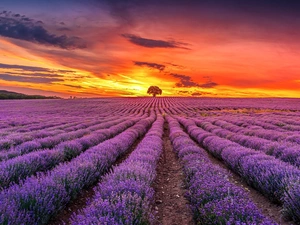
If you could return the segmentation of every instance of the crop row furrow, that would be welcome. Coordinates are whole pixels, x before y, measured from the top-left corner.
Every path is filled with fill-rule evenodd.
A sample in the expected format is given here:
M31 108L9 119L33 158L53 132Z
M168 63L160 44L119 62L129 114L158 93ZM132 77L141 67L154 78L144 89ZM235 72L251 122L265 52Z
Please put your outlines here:
M248 136L254 136L262 138L273 141L285 141L300 144L300 137L299 132L282 132L274 130L267 130L263 128L257 126L247 127L243 127L235 125L234 122L228 122L220 118L221 119L212 119L208 121L215 125L216 125L230 131L241 134L244 134Z
M57 126L63 125L69 123L66 121L62 121L52 120L48 121L50 120L46 121L43 121L43 123L40 122L36 124L29 124L25 126L17 127L14 126L3 131L7 133L14 132L18 132L22 133L39 130L50 128Z
M41 131L36 131L25 133L13 133L10 135L0 140L0 151L7 150L14 148L21 144L34 139L40 139L44 138L58 135L62 135L63 137L62 133L70 132L88 128L104 122L108 122L119 118L115 117L111 117L113 118L108 118L101 120L97 120L89 122L84 121L80 122L72 123L62 126L56 127L49 129L45 129Z
M53 149L54 147L64 143L64 142L83 137L84 136L90 134L90 133L100 129L104 129L111 126L115 125L125 120L123 119L117 119L113 121L108 120L107 122L106 122L94 125L90 127L83 129L81 129L67 133L64 133L53 136L34 140L22 143L22 144L17 146L13 149L8 151L2 152L0 152L0 162L4 161L35 151L40 151L44 149ZM129 118L124 118L127 119Z
M0 224L12 224L16 225L21 224L46 224L52 216L56 215L61 210L62 210L71 199L75 199L79 192L85 187L89 186L98 180L111 166L118 157L126 152L139 136L145 135L149 126L153 123L156 116L152 113L148 118L141 120L127 130L113 138L103 142L96 146L89 149L68 163L64 163L58 166L53 170L47 173L38 175L27 179L18 185L14 185L0 193Z
M153 218L151 206L154 197L154 191L151 186L156 176L156 166L162 151L162 136L164 119L159 114L157 119L153 124L149 131L141 142L134 151L123 163L118 166L113 168L113 171L105 176L95 189L95 196L90 202L88 206L80 213L75 216L72 220L72 225L79 224L125 224L129 225L134 224L148 224L152 223Z
M127 129L140 119L136 118L135 119L127 120L111 127L98 130L90 134L74 140L65 142L59 145L53 150L45 150L37 152L33 152L13 159L5 162L0 163L0 189L5 188L9 186L14 183L18 183L25 178L38 172L46 171L54 167L60 163L66 161L68 161L77 156L89 148L99 144L104 141L113 137Z
M280 118L276 117L275 118L277 119L270 120L265 118L259 117L255 115L251 116L245 115L246 116L241 116L235 117L237 116L225 118L223 114L221 117L226 119L225 120L229 122L232 121L237 125L248 126L258 126L268 130L275 130L281 132L299 131L300 127L297 125L285 124ZM272 118L272 115L267 116Z
M184 171L186 178L186 182L188 190L187 195L188 198L192 207L196 224L205 224L209 225L220 224L276 224L265 217L251 200L245 190L230 182L229 179L232 175L226 170L211 162L205 150L199 147L195 142L190 139L189 135L184 132L177 120L170 117L166 117L170 126L170 137L175 151L183 164Z
M246 148L238 144L217 136L198 127L195 125L194 121L178 117L177 118L179 121L193 138L213 155L222 160L227 164L230 169L237 173L251 186L258 190L272 201L283 205L283 210L284 214L293 218L296 222L300 222L300 170L292 166L273 157L252 149Z
M300 167L300 153L299 148L300 146L294 143L284 142L286 141L280 142L267 140L259 137L243 135L243 134L236 133L215 125L209 122L203 122L198 120L194 120L197 126L220 137L225 138L241 145L258 151L264 152L265 154L273 156L283 161L295 166ZM297 136L291 136L295 138L297 137L300 139L298 134Z

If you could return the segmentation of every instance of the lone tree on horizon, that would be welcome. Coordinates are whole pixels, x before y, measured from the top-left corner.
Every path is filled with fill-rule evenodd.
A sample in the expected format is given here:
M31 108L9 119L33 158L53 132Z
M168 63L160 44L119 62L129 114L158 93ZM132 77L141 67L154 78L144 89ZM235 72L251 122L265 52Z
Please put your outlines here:
M161 95L162 94L162 90L157 86L150 86L148 89L147 93L150 94L154 95L152 96L155 97L156 97L157 94Z

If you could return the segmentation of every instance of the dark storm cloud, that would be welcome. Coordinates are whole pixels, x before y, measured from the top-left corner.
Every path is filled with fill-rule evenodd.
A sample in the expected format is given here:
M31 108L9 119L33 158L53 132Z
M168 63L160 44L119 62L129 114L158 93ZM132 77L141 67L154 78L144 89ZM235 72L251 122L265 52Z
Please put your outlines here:
M197 87L200 85L196 83L195 83L190 76L185 75L175 74L171 73L173 74L169 74L172 76L176 78L179 78L180 80L180 82L176 83L176 87Z
M160 71L163 71L165 69L165 65L161 64L146 62L137 61L133 61L134 63L134 65L140 66L144 66L148 67L152 69L156 69Z
M22 76L15 76L7 74L0 74L0 79L8 81L26 82L35 83L50 83L54 82L63 81L63 79L54 78L44 77L40 77Z
M283 0L253 0L249 1L233 0L187 0L176 0L178 1L170 0L154 0L150 1L146 0L93 0L96 2L102 2L108 4L116 14L120 15L121 8L126 10L132 9L136 7L148 7L152 5L157 6L169 6L174 5L172 6L189 7L197 7L210 6L215 7L219 6L222 7L233 8L237 10L255 10L261 9L265 11L265 12L276 11L276 10L286 12L284 13L295 12L299 12L300 6L300 2L297 0L281 1Z
M199 41L203 43L213 43L217 44L230 43L236 40L254 40L271 43L288 42L294 42L298 43L300 36L300 31L298 28L300 25L300 18L298 15L300 11L300 1L266 0L254 0L250 1L230 0L226 1L222 0L181 0L177 1L165 0L141 1L131 0L105 0L107 1L94 0L107 6L113 17L119 22L120 28L124 33L131 32L125 24L136 28L140 23L171 24L193 28L195 31L200 30L210 33L207 37L203 36ZM158 47L176 48L181 47L185 48L189 46L180 45L176 42L161 40L155 40L144 38L130 34L126 38L131 42L137 45L151 48Z
M266 16L273 14L276 19L276 14L279 21L282 15L290 15L294 16L299 14L300 6L300 1L296 0L290 0L286 1L280 0L253 0L249 1L233 0L187 0L176 0L178 1L170 0L154 0L150 1L146 0L90 0L91 2L95 2L107 5L112 15L119 19L123 21L133 21L137 19L132 15L136 12L152 7L161 10L156 13L167 12L171 8L177 8L182 9L186 12L189 8L188 14L199 10L200 9L204 9L206 10L210 8L221 9L225 9L226 11L247 13L252 14L258 13L262 13ZM217 17L221 15L216 15Z
M131 34L122 34L122 36L132 43L136 45L137 45L149 48L176 48L189 49L185 47L184 46L188 45L187 43L172 41L168 41L152 39L143 38L139 36Z
M134 0L105 0L107 1L102 1L109 7L110 13L112 16L118 20L120 24L129 26L133 26L135 23L135 19L132 13L132 10L136 8L139 4L143 4L142 1Z
M59 36L54 34L49 33L43 26L43 21L35 21L27 17L23 16L19 14L14 14L3 10L0 14L0 35L6 37L23 40L44 45L49 45L57 47L64 49L81 49L87 47L85 41L78 37L73 36L71 37L64 35Z
M245 1L235 0L221 1L223 0L212 1L212 5L216 6L217 5L225 6L226 5L230 8L241 11L246 11L250 13L257 12L272 13L281 12L283 14L299 13L300 6L300 2L297 0L281 1L283 0L262 0L264 1L259 0Z

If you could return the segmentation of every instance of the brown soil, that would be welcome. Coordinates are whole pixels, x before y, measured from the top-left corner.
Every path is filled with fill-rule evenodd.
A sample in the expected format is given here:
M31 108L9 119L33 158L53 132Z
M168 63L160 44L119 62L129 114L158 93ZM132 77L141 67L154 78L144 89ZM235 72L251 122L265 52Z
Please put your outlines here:
M99 180L94 184L86 189L85 189L79 194L77 198L68 203L68 204L63 211L62 211L56 216L49 221L48 225L66 225L70 224L70 220L72 216L73 215L79 212L87 206L87 204L88 200L93 198L94 194L94 187L102 180ZM142 139L142 137L139 137L131 147L123 156L119 157L113 165L113 167L118 165L124 161L134 150L140 142Z
M294 225L293 221L286 221L281 212L282 211L282 207L276 204L271 202L268 198L263 195L258 191L247 184L245 180L237 174L235 173L227 167L224 161L220 160L209 153L208 154L209 158L211 161L213 163L228 171L233 176L228 180L236 185L244 189L248 194L253 203L261 210L261 213L275 222L281 225ZM186 132L185 128L182 126L180 127ZM198 143L194 141L197 145L202 148Z
M155 196L154 209L156 217L155 218L155 225L190 225L194 224L192 212L189 207L189 204L187 200L184 196L186 190L184 187L184 176L182 168L176 155L173 151L169 136L169 128L167 123L164 124L163 147L163 153L157 167L157 176L153 186L155 190ZM224 163L211 155L209 155L211 161L223 168L231 172L234 176L229 180L248 192L250 198L261 210L264 215L281 225L293 225L293 222L284 220L281 214L282 207L279 206L271 202L259 192L252 188L238 175L229 170ZM94 192L93 188L97 185L97 183L85 190L83 190L77 198L69 203L66 208L49 222L50 225L70 224L70 217L84 208L88 200L94 196ZM117 160L114 165L115 166L124 161L140 142L141 138L134 143L134 144L128 152Z
M187 199L184 196L186 189L184 189L184 177L182 168L173 150L169 137L169 130L168 125L166 122L164 125L164 133L163 137L164 145L162 157L158 163L157 171L157 175L156 179L154 183L155 195L155 202L154 209L156 214L156 218L155 225L189 225L194 224L192 212L189 207Z
M259 192L255 189L251 187L237 174L232 171L225 165L223 161L220 160L209 154L210 161L225 169L230 172L233 176L229 179L231 183L233 183L238 186L244 189L248 194L253 203L257 204L256 205L261 211L264 215L277 223L281 225L293 225L293 221L285 221L281 213L282 207L273 203Z

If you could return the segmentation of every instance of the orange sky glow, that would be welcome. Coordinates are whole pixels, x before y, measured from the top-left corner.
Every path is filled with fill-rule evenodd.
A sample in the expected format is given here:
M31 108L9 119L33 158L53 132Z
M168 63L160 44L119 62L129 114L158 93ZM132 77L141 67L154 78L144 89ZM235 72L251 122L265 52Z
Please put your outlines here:
M32 94L54 95L62 97L74 96L81 97L130 96L147 96L147 90L150 85L160 86L164 96L245 97L300 97L300 47L299 42L300 32L294 29L300 22L296 17L293 10L280 14L280 7L269 8L268 12L262 10L266 5L245 7L246 11L237 2L229 6L205 4L199 6L192 0L190 5L168 5L166 1L154 4L131 1L117 1L96 3L91 0L84 7L81 1L72 4L68 0L63 4L55 0L50 4L60 9L52 14L47 4L39 6L35 0L29 1L31 5L22 7L22 1L5 1L0 8L0 89ZM15 30L21 27L26 34ZM283 10L290 5L283 5Z

